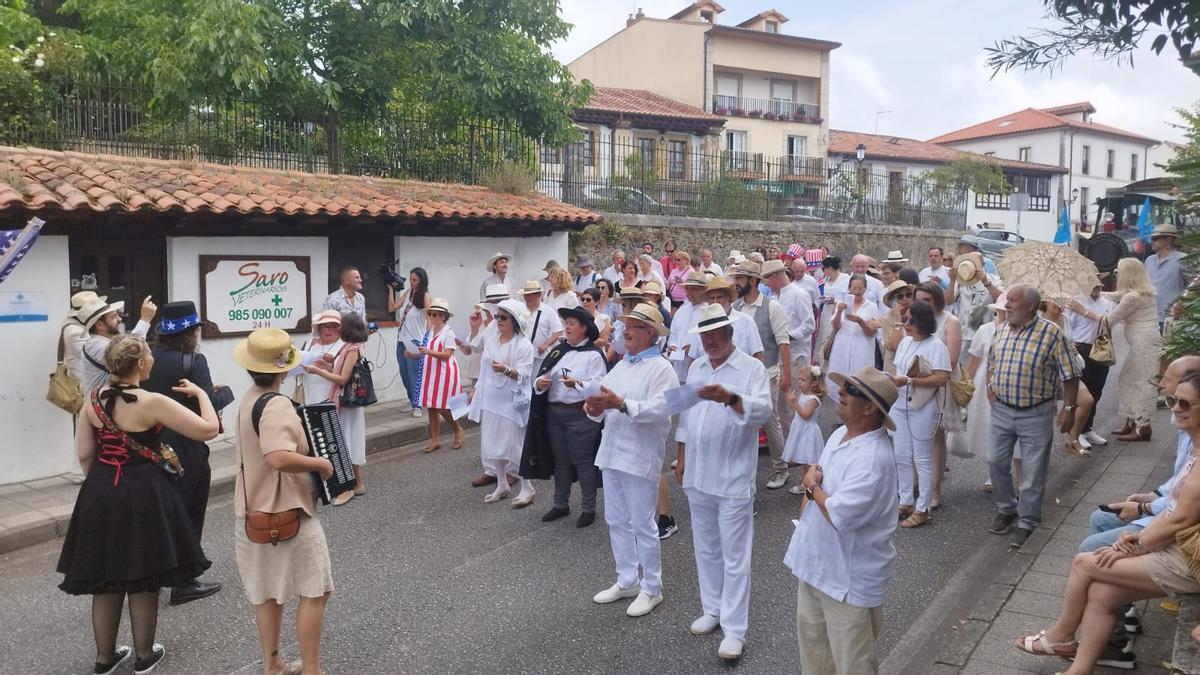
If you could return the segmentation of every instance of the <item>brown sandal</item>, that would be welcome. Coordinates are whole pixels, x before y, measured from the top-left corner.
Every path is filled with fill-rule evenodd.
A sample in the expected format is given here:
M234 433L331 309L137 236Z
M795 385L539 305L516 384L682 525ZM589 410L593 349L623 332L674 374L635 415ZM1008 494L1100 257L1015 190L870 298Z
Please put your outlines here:
M912 529L923 526L931 522L931 516L925 512L914 511L913 513L906 518L900 523L900 527L907 529Z
M915 510L915 506L911 505L901 506L898 509L898 520L904 520L910 516Z

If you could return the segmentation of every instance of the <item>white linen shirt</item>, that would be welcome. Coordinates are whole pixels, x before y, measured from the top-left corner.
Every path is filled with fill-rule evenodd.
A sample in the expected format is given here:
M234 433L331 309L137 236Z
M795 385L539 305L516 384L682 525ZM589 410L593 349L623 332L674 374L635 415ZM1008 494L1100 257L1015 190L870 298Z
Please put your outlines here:
M733 341L736 348L740 351L752 356L763 351L763 346L760 334L754 320L741 311L733 310L729 315L734 324ZM688 357L694 359L707 358L704 351L699 333L689 333L691 339Z
M1092 320L1067 308L1064 313L1073 339L1076 343L1090 344L1094 342L1098 326L1098 322ZM1075 298L1088 311L1104 316L1108 315L1117 306L1114 302L1102 294L1096 299L1092 299L1089 294Z
M574 404L585 400L581 389L589 382L598 381L606 375L607 371L606 363L597 351L569 351L546 373L550 376L549 402ZM574 388L564 385L561 380L563 369L568 369L570 378L581 380L584 384ZM538 386L535 379L534 389L539 393L547 391Z
M543 304L529 316L528 325L531 332L530 338L535 350L535 364L541 360L553 345L543 350L542 346L549 338L551 334L564 330L562 321L555 309Z
M520 299L516 292L517 288L511 274L507 275L503 280L497 274L493 273L484 279L480 286L479 293L480 300L484 299L486 295L486 290L489 285L498 284L504 285L508 290L509 297Z
M671 364L662 356L652 356L633 363L623 359L603 378L601 384L624 399L627 414L613 408L591 419L604 422L601 441L595 461L596 467L620 471L657 483L662 470L665 452L665 441L671 426L671 416L667 409L663 392L678 385L678 379Z
M940 285L944 289L949 286L949 271L947 266L943 265L935 270L931 267L927 266L919 271L918 276L919 282L923 282L935 279Z
M828 521L816 503L807 503L796 525L784 561L797 578L836 600L858 607L873 608L882 605L896 555L892 537L898 522L896 516L896 495L897 477L892 442L884 429L877 429L843 442L847 429L843 426L831 433L818 462L823 469L822 488L829 497L825 503L829 516Z
M778 294L778 301L784 310L788 322L791 353L792 360L802 357L808 361L811 357L812 342L811 338L815 328L815 319L813 314L811 298L805 290L792 283L783 287Z
M714 369L707 355L693 362L688 371L687 380L690 385L718 384L741 397L743 414L739 415L731 408L716 402L703 400L683 413L679 423L686 444L683 486L720 498L751 499L755 492L758 452L758 427L765 423L772 413L772 398L766 369L758 359L735 349L723 364Z
M793 281L790 285L808 293L810 302L815 302L821 295L819 286L815 278L810 274L806 274L800 279Z
M89 395L92 390L101 388L109 383L109 372L107 371L106 354L111 338L96 334L86 333L86 339L80 347L80 372L82 376L78 379L85 397ZM150 323L140 319L130 333L141 338L145 339L150 329ZM103 369L96 366L93 362L103 365Z
M603 270L602 275L603 278L608 280L616 285L618 280L620 280L623 276L621 271L613 265L610 265Z

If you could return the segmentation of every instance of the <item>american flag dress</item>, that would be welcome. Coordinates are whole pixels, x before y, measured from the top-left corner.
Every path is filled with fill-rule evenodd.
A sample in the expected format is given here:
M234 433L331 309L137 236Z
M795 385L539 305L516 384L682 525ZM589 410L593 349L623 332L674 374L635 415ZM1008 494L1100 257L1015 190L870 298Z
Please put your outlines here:
M461 392L459 365L453 355L445 361L426 355L423 359L423 371L421 376L420 399L420 407L437 410L449 408L448 400ZM455 334L449 326L444 326L438 334L434 335L431 330L427 330L423 346L436 352L455 349Z

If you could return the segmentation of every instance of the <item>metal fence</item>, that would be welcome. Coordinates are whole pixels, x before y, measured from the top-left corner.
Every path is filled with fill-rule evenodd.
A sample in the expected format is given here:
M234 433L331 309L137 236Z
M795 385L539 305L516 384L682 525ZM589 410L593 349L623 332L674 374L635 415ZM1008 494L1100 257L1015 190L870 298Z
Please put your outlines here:
M451 182L477 183L486 170L506 160L534 166L537 144L510 126L484 121L441 122L419 114L399 112L362 116L326 111L282 113L260 103L245 101L198 102L188 105L152 104L149 91L114 83L75 83L47 91L42 104L33 103L22 125L0 125L0 144L33 146L96 153L209 162L319 173L342 173Z
M888 224L921 228L964 229L966 225L967 189L894 174L880 174L828 162L825 158L796 156L771 157L758 153L726 151L707 154L688 141L642 139L633 144L596 139L555 148L542 147L539 159L538 191L573 204L600 211L808 222L834 222Z

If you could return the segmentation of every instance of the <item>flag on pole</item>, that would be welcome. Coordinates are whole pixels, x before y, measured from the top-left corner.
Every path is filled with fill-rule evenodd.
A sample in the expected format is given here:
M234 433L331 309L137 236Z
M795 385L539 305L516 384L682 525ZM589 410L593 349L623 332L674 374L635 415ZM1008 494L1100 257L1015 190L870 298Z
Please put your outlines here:
M34 217L30 219L27 225L22 230L14 230L0 231L0 284L7 278L32 247L45 223L42 219Z
M1071 241L1070 225L1067 206L1064 206L1061 212L1057 230L1053 242L1055 244L1069 244Z
M1139 214L1137 224L1139 235L1144 242L1149 243L1153 227L1151 220L1151 207L1150 198L1146 196Z

